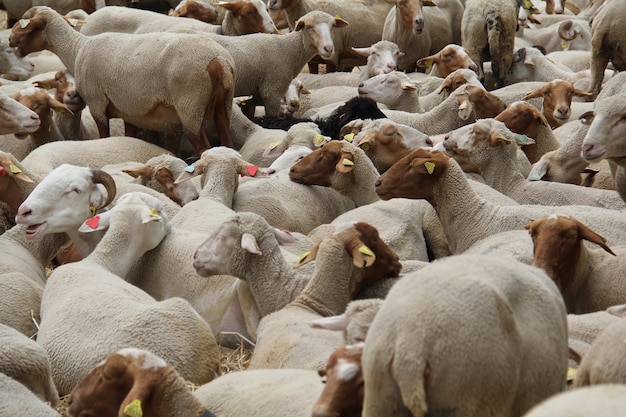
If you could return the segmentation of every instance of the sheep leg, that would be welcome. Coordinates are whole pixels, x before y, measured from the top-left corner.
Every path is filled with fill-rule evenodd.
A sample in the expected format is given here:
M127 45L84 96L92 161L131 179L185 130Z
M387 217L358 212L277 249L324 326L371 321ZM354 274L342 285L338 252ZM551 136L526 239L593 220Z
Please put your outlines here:
M136 126L125 121L124 122L124 128L125 136L133 137L137 137L137 128Z
M104 121L94 118L95 121L98 129L100 139L101 138L109 137L110 135L109 121L110 120L106 119Z
M207 134L204 128L200 128L200 134L192 132L188 129L184 129L184 132L194 149L197 156L200 157L203 151L211 148L210 142Z
M592 98L594 101L601 89L602 84L604 77L604 72L608 64L609 60L609 54L601 49L599 50L594 50L592 54L591 60L592 64L591 69L591 79L590 87L588 91L593 94Z

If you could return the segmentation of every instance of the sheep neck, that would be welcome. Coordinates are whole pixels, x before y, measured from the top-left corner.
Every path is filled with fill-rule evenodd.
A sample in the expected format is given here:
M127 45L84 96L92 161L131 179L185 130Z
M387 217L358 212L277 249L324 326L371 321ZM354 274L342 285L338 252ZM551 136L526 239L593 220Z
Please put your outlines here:
M212 164L202 179L203 184L199 194L199 198L206 198L214 200L222 204L227 208L232 209L234 196L238 188L238 174L235 170L235 168L231 161L223 161L224 166L219 166L217 162Z
M416 114L413 119L409 124L413 127L429 135L443 134L456 129L474 121L474 115L469 120L463 121L458 116L458 91L462 89L457 89L454 93L449 96L441 103L428 112ZM449 116L452 114L456 115L453 117Z
M437 212L452 253L460 253L468 249L473 243L490 235L492 229L491 225L496 217L499 207L486 201L473 190L463 172L457 163L451 159L448 163L447 171L433 188L433 200L432 204Z
M258 243L264 256L250 255L251 262L241 265L240 270L232 272L237 276L247 282L262 316L278 311L294 299L304 288L309 280L298 280L292 266L287 263L283 256L279 246L275 239L259 239ZM266 242L272 242L269 246Z
M234 104L231 119L230 132L236 149L241 149L244 145L249 137L250 137L257 131L263 130L260 126L249 120L237 105Z
M421 111L419 97L417 91L413 90L403 90L398 99L393 103L389 103L389 108L395 110L400 110L410 112L417 112Z
M524 177L517 167L517 161L515 157L517 150L517 146L511 143L510 148L504 149L498 148L484 150L478 159L470 161L479 167L482 176L491 187L504 194L509 196L519 187L523 187L526 182Z
M530 162L532 163L536 162L542 155L548 152L559 149L561 145L554 135L550 127L541 125L538 129L538 133L536 138L534 138L536 141L536 160Z
M204 413L206 409L185 384L183 379L179 376L173 368L169 367L165 373L154 386L148 401L145 407L148 412L144 414L169 416L174 417L201 417Z
M44 267L47 266L54 257L62 245L68 242L68 236L64 233L60 233L48 234L34 240L26 240L25 233L26 226L22 225L16 225L6 231L0 239L0 252L5 253L15 253L14 262L20 265L20 271L31 278L40 277L43 281L45 276ZM24 262L19 262L20 252L15 249L21 247L28 252L28 258L24 258ZM32 259L33 257L37 262L33 264Z
M350 172L346 174L335 172L331 179L331 187L341 194L353 200L357 207L363 206L380 200L375 191L374 185L380 175L370 159L364 154L362 150L358 149L354 153L354 169Z
M362 277L362 270L355 267L352 260L341 243L327 238L321 244L317 255L315 271L311 279L300 295L291 303L311 310L323 316L338 315L344 312L348 303L352 300L355 288Z
M108 229L93 251L89 254L88 259L98 264L115 275L124 278L128 275L132 267L137 261L147 250L144 245L141 237L141 233L134 229L126 222L118 222L112 221Z
M577 73L566 71L561 69L555 64L551 62L546 58L542 56L538 59L534 60L535 67L534 72L536 74L543 74L546 79L541 81L547 82L557 78L562 79L566 81L574 82L578 80L579 76L576 75Z
M66 67L70 73L75 74L75 67L76 57L87 41L88 37L81 34L68 25L66 21L59 15L54 15L48 21L43 35L45 38L48 50L56 54Z

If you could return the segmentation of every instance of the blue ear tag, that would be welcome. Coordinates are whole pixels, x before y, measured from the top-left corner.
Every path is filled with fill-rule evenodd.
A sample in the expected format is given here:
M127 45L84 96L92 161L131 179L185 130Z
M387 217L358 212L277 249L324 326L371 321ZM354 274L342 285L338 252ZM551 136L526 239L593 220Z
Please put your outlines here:
M517 138L519 142L523 144L527 144L528 143L528 139L527 135L518 135Z
M187 166L185 169L185 171L189 173L193 173L195 169L195 163L191 163L193 164Z

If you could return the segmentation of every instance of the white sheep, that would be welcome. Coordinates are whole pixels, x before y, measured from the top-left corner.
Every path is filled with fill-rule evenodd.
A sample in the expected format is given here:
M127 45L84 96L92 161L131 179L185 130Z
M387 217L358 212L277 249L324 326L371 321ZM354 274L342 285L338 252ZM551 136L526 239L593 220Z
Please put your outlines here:
M462 44L468 52L471 59L477 64L479 79L484 84L485 76L483 68L483 62L492 60L492 68L497 88L504 86L506 78L513 61L515 29L517 22L518 5L516 0L466 0L465 9L463 16L461 29L462 33ZM486 86L489 90L492 86Z
M48 359L44 350L33 340L9 326L0 324L0 373L12 378L24 385L42 401L49 402L51 406L56 406L59 400L58 393L51 377L50 366Z
M369 282L378 281L387 276L398 276L401 266L397 257L379 238L376 229L365 223L358 223L325 239L308 254L301 259L299 263L308 262L316 258L316 271L306 287L293 301L280 310L264 317L259 324L256 348L250 364L250 369L267 368L288 368L317 369L323 366L332 352L343 344L342 337L334 332L321 333L319 330L311 329L308 322L323 316L335 315L344 311L353 294ZM328 281L330 276L335 277L331 286ZM328 272L329 266L334 272ZM287 333L286 326L290 329Z
M622 30L618 30L619 23L626 15L626 5L622 2L612 1L606 3L595 15L591 24L591 30L592 34L591 47L592 52L591 59L591 82L589 88L589 92L596 96L600 92L604 77L606 67L610 61L618 72L626 69L625 62L626 57L622 46L626 39Z
M231 36L244 35L252 33L279 33L268 12L267 5L260 0L250 0L227 2L219 2L215 4L227 10L225 13L219 13L213 5L208 3L197 1L189 1L185 0L179 4L169 16L193 18L210 24L214 24L216 20L219 20L218 13L223 15L220 26L215 29L215 32L224 35ZM210 21L213 15L215 21Z
M525 30L521 35L519 30L516 35L515 42L515 47L529 47L535 45L539 45L543 47L547 53L566 50L578 50L587 51L591 49L591 31L587 22L583 20L564 20L563 22L557 23L539 28L534 28L530 30Z
M169 31L182 31L203 34L217 42L228 51L226 56L232 56L236 69L235 96L254 95L256 104L264 104L266 115L277 116L280 106L280 101L292 79L296 77L304 65L317 54L325 58L330 58L337 54L331 36L338 29L349 26L345 20L320 11L314 11L309 14L301 16L296 23L293 32L285 35L250 34L244 38L236 36L224 36L206 32L201 29L191 29L186 23L189 19L184 19L179 28L168 27ZM162 30L163 22L147 27L136 27L136 22L124 13L120 13L117 17L120 23L106 21L107 23L89 33L102 33L110 29L110 23L118 25L116 31L136 33L156 32ZM285 53L290 54L290 59L285 60ZM281 68L280 72L275 71L275 68Z
M40 124L39 116L34 112L4 93L0 93L0 134L24 133L23 132L29 133L35 131L39 128Z
M34 62L28 57L17 57L14 49L8 45L8 42L2 41L0 44L0 74L3 79L22 80L29 78L34 69Z
M410 1L391 1L394 6L386 16L381 39L396 43L400 49L405 55L398 59L398 70L411 72L415 71L418 60L438 52L447 45L452 43L461 44L461 30L460 30L464 7L460 0L440 0L435 2L428 0L414 0Z
M339 70L365 64L365 59L363 55L353 52L350 47L368 47L381 40L384 18L391 7L389 3L379 0L369 0L358 3L342 0L330 2L315 0L272 0L268 2L271 10L284 10L289 27L293 30L297 29L297 22L305 15L313 10L320 10L334 16L338 16L350 23L350 28L333 34L333 42L337 51L335 55L320 54L321 58L326 61L326 65L330 65L332 70Z
M456 89L439 105L424 113L414 113L390 110L383 111L387 117L397 122L409 125L428 135L443 134L462 126L471 123L476 119L495 116L506 108L504 102L492 94L484 90L484 88L466 84Z
M77 80L77 89L87 104L97 124L101 137L109 136L108 120L113 116L122 117L127 124L156 130L171 131L183 130L199 155L203 149L210 147L208 136L202 125L204 120L214 120L221 144L233 147L228 129L232 100L235 86L234 65L228 51L201 35L164 33L149 35L108 34L100 36L85 36L73 30L59 14L48 8L33 8L26 13L21 25L16 25L11 34L11 45L18 47L18 56L45 49L56 53ZM100 64L103 60L112 65L118 58L124 61L123 71L114 77ZM190 95L187 89L181 88L181 84L195 84L207 86ZM144 71L136 68L151 68L156 72L151 76L146 76ZM178 55L180 49L193 51L183 59ZM68 51L64 46L73 42L78 46ZM134 93L129 95L125 85L133 85ZM145 53L136 54L137 44ZM138 86L142 86L144 94L137 94ZM92 65L99 65L100 71L93 71ZM46 39L37 44L37 39Z
M280 117L293 117L294 113L298 111L300 107L300 103L301 95L306 94L310 94L310 92L304 85L300 79L294 78L289 85L285 94L281 99L280 108L278 115Z
M533 407L525 416L528 417L581 417L589 415L593 415L597 417L611 417L619 415L623 410L623 400L626 393L626 387L622 384L603 384L598 386L588 387L584 387L568 391L555 395Z
M452 253L461 253L478 241L497 232L512 230L521 230L530 218L545 217L555 212L576 217L601 234L612 244L620 244L625 241L621 231L626 225L623 214L619 211L587 206L565 206L553 207L533 205L504 206L491 203L480 197L473 190L458 164L441 152L418 149L397 162L379 178L375 186L377 194L383 199L398 198L419 198L428 200L436 209Z
M472 124L461 128L449 133L444 140L444 146L449 154L465 159L479 168L482 176L488 184L521 204L534 204L550 206L575 205L587 205L616 210L626 210L626 204L616 192L554 182L532 181L526 181L525 177L520 171L515 169L515 163L517 159L518 145L517 135L510 131L503 123L493 119L483 119Z
M582 51L578 50L579 51L562 50L564 51L555 51L547 54L546 57L553 61L559 65L563 65L575 72L591 69L591 52L587 50Z
M168 151L160 147L139 139L123 136L116 136L99 139L85 140L62 141L47 143L30 152L23 160L23 164L32 172L42 178L59 166L65 163L69 164L86 166L92 168L99 168L105 165L127 161L145 162L152 158L168 153Z
M114 208L89 219L80 228L80 232L106 231L104 236L90 255L77 262L63 265L55 269L47 281L42 300L41 321L37 340L46 351L50 359L53 378L61 396L68 394L92 368L111 352L127 346L149 349L166 358L187 379L198 384L209 381L219 374L217 345L210 327L185 300L174 298L159 302L123 279L140 256L157 246L169 232L170 226L159 200L143 193L130 193L121 197Z
M430 414L437 415L453 409L464 415L520 416L539 401L565 389L567 365L567 325L564 305L558 290L542 270L520 263L509 257L459 255L433 262L419 271L405 276L396 283L383 303L368 332L362 359L365 384L364 417L383 415L414 416ZM451 304L464 310L462 316L450 309ZM484 382L480 384L472 383L478 377Z
M619 383L622 384L626 381L626 376L624 373L624 368L621 363L624 357L624 341L626 334L626 322L623 317L626 305L617 305L610 308L609 312L618 316L622 319L605 328L599 335L583 358L572 387L580 387L589 385Z
M345 312L340 315L325 317L311 322L311 327L339 331L343 331L345 343L348 345L364 342L368 331L383 302L383 299L364 299L360 300L351 301L346 308Z
M534 258L533 265L544 269L557 284L563 295L569 313L582 314L606 309L616 304L623 303L626 297L622 290L623 286L622 278L626 267L626 250L621 246L609 247L603 237L573 217L554 216L535 220L526 226L533 240L534 248ZM590 250L582 241L594 243L603 249Z
M357 96L358 92L356 87L348 86L330 86L317 89L310 89L308 94L302 97L301 97L299 110L293 115L296 117L303 117L305 113L313 109L320 108L335 103L342 103L347 101L353 97Z
M507 75L507 79L509 83L514 83L522 81L541 81L548 82L558 78L575 83L578 87L580 82L586 79L588 81L591 77L591 70L585 70L576 72L564 70L551 61L536 48L532 47L523 47L516 50L513 58L513 62ZM603 77L600 81L601 83L611 78L614 73L612 70L606 70Z
M60 417L59 413L38 398L26 387L8 376L0 373L0 402L2 405L0 412L1 417L9 417L25 413L31 415L35 415L43 417Z

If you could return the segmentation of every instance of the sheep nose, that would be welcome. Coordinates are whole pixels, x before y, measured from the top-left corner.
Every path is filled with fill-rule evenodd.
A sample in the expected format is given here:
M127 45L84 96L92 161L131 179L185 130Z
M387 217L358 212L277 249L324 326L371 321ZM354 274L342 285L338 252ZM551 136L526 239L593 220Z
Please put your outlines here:
M324 46L324 48L323 48L326 53L331 54L334 52L334 47L332 46Z
M381 179L377 179L377 181L375 183L375 187L379 187L382 183Z
M35 112L32 116L31 114L31 119L34 120L39 121L39 117Z
M19 220L23 220L32 213L31 209L25 206L21 205L18 209L18 212L16 218L16 223L19 223Z
M414 28L416 32L420 32L423 30L424 24L424 19L420 17L421 18L416 18L414 21Z
M360 84L359 82L358 88L362 88L364 85L364 84L362 81Z

